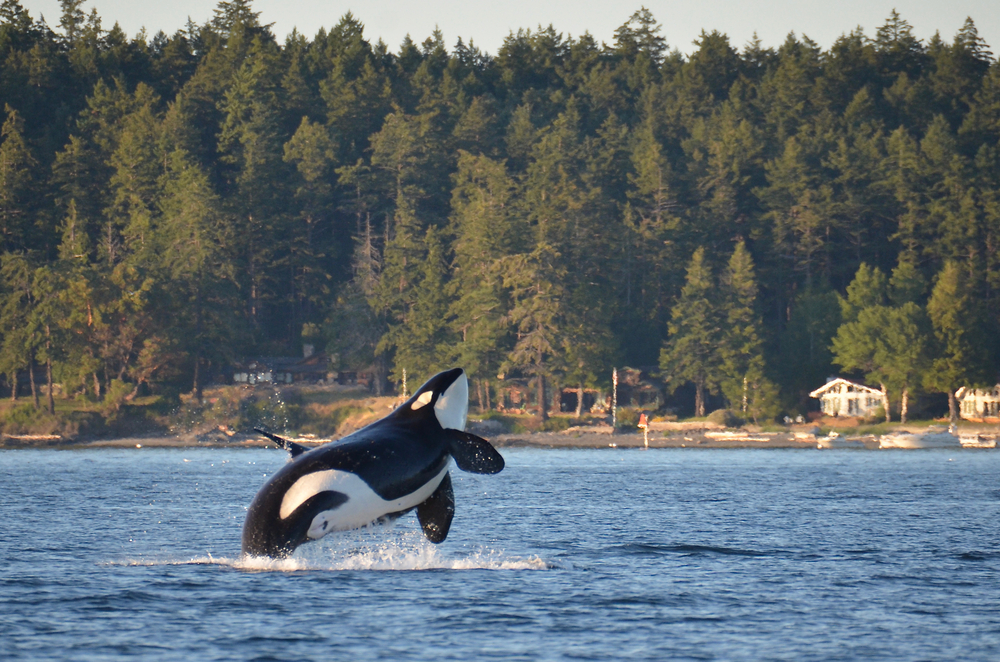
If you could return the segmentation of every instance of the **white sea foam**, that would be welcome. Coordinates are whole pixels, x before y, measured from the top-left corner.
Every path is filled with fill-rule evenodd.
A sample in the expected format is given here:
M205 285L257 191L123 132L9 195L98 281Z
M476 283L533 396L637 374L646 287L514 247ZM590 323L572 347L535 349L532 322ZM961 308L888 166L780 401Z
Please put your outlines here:
M447 551L426 541L421 534L410 533L387 540L377 540L361 535L329 537L322 544L310 543L299 548L293 556L285 559L275 559L260 557L218 557L210 555L184 559L129 559L108 564L132 566L189 565L218 565L251 572L342 571L465 570L485 569L490 570L543 570L553 567L538 556L520 557L486 547Z

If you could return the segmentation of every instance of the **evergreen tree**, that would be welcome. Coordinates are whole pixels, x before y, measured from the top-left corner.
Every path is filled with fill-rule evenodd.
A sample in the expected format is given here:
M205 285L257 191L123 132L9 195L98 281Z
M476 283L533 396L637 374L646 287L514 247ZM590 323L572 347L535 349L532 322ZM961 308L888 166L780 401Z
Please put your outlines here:
M164 220L157 234L157 252L171 284L164 297L172 301L175 315L161 332L147 340L148 349L137 367L136 387L152 378L155 372L184 355L191 364L192 391L197 401L201 401L205 367L232 359L233 342L239 335L234 329L233 311L236 307L234 283L237 271L232 250L236 242L232 229L206 174L185 152L178 150L172 153L161 181L164 193L159 206Z
M539 420L548 420L548 405L546 384L564 364L564 357L560 351L560 341L566 330L565 312L562 305L566 298L564 286L565 278L562 256L550 245L540 240L531 252L511 256L503 262L504 285L510 292L510 308L504 318L505 323L510 326L516 335L515 345L501 366L502 375L514 370L535 378Z
M821 285L802 290L791 300L785 321L785 326L779 337L779 364L784 368L778 376L784 400L790 408L805 410L808 400L808 394L833 373L833 355L830 349L830 343L842 322L837 292Z
M292 322L292 328L298 328L291 318L277 315L267 317L269 309L284 307L273 266L287 257L284 196L287 173L284 164L278 109L276 78L274 73L277 63L273 45L256 37L246 61L234 76L233 82L220 106L225 115L219 136L220 161L227 166L223 174L226 186L225 198L230 201L235 227L233 236L246 270L242 286L247 298L245 305L249 319L262 340L271 332L289 331L282 322Z
M445 367L443 359L446 355L447 347L453 343L448 324L449 299L446 286L447 266L445 262L444 246L439 232L432 227L427 230L421 242L425 248L422 264L414 265L413 271L418 272L420 277L412 284L415 291L413 301L397 324L392 325L380 341L379 345L383 352L390 349L394 352L394 379L401 381L404 368L416 382L423 381Z
M710 269L705 260L705 250L699 247L694 253L688 266L686 281L679 298L671 312L671 320L668 326L669 336L660 354L660 367L667 381L668 389L673 391L688 382L693 382L696 390L695 415L702 418L705 414L705 395L719 386L723 378L722 361L718 349L722 330L715 295L716 289Z
M994 375L990 374L992 364L991 345L983 334L984 324L981 310L969 288L967 278L958 263L948 261L938 274L927 307L927 312L933 327L936 344L930 369L926 374L925 383L927 387L938 392L944 392L948 395L950 417L953 424L958 420L958 409L955 391L962 386L986 386Z
M510 346L508 333L502 322L508 303L501 267L504 259L521 251L526 232L514 207L517 191L503 164L486 157L460 152L452 201L451 232L455 238L452 245L455 254L451 287L453 301L450 313L454 333L457 339L452 357L455 364L463 366L471 378L480 380L479 388L485 380L487 400L489 392L488 381L497 373Z
M924 311L920 304L923 293L922 280L911 259L901 259L888 284L880 271L863 264L848 291L848 298L841 303L845 322L839 329L832 345L836 361L846 369L863 371L867 380L882 384L883 393L900 394L900 420L906 423L910 394L918 387L928 368L929 330ZM890 420L889 402L886 398L886 419Z
M24 250L33 244L36 221L33 217L37 210L35 183L37 161L24 138L24 124L19 114L8 105L5 109L6 119L0 131L1 142L0 147L0 240L5 251Z
M754 388L774 390L766 378L761 333L762 324L757 309L758 288L752 258L744 242L738 242L721 281L721 311L726 323L721 327L719 352L722 362L722 371L725 375L721 385L723 392L733 408L739 408L745 415L751 402L757 402L759 408L764 409L762 400L750 391Z

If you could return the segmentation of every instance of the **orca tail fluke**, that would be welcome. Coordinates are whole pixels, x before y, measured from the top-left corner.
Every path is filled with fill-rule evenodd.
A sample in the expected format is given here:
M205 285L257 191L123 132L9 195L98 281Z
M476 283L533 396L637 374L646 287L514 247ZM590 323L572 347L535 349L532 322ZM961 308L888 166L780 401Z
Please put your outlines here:
M430 542L438 544L444 541L448 534L455 510L454 496L450 477L447 473L436 491L425 501L417 507L417 516L424 534Z
M450 445L449 450L459 468L467 472L483 474L497 474L505 468L505 460L488 441L470 433L458 430L447 429L446 431Z
M294 458L308 450L306 447L291 441L287 439L256 427L252 429L257 432L276 443L279 447L289 451L291 457Z

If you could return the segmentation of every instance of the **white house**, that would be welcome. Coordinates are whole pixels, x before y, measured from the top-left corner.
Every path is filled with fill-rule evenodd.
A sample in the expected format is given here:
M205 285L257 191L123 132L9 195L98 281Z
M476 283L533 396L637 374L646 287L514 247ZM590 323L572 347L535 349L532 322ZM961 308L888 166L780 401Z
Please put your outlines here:
M884 396L880 390L860 384L841 378L833 378L820 388L810 393L810 397L819 399L821 403L821 410L825 415L834 416L865 416L872 413L879 407L884 406Z
M976 419L1000 416L1000 383L991 389L985 390L962 387L954 394L960 405L960 414L963 419Z

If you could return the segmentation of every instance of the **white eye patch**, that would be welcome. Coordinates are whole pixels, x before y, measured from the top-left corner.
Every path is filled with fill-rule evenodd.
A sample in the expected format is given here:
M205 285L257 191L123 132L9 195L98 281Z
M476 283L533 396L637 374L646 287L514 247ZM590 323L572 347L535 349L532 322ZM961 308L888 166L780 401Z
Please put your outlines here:
M424 393L420 394L411 406L411 409L415 411L430 403L433 397L433 391L425 391Z

